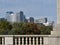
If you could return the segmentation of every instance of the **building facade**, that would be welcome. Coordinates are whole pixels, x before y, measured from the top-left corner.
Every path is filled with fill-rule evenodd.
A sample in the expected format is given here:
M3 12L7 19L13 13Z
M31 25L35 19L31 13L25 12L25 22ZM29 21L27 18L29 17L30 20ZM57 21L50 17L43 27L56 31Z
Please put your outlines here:
M37 19L36 18L35 23L47 23L47 18L39 18L41 19Z
M20 13L16 13L17 17L17 22L25 22L25 16L23 12L23 11L18 12Z
M26 19L29 21L27 22L34 23L34 18L32 17L29 17L29 19Z
M16 14L11 11L9 12L7 12L7 21L12 22L25 22L25 14L24 16L23 11L21 11L18 13L16 13Z
M17 20L16 14L15 14L11 11L6 12L7 14L7 21L12 22L16 22Z

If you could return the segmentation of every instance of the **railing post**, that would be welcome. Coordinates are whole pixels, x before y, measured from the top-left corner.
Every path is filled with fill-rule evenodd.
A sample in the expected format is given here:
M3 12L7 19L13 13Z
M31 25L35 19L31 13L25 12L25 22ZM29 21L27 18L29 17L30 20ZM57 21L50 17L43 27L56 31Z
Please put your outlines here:
M42 37L40 37L40 45L42 45Z
M33 39L33 45L35 45L34 42L34 36Z
M24 37L22 37L22 45L24 45Z
M4 38L2 36L2 45L4 45Z
M15 37L15 45L17 45L17 39Z
M19 45L20 45L20 36L18 39Z
M31 37L29 37L29 45L31 45Z
M38 37L36 37L36 45L38 45Z
M26 45L27 45L27 36L26 38Z

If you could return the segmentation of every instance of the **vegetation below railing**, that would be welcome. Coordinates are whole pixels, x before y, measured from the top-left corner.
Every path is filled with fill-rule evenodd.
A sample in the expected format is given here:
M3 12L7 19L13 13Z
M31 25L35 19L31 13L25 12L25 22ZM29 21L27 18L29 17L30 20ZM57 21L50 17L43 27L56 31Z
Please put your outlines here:
M10 24L12 23L5 21L0 21L0 35L28 35L26 34L30 35L33 34L31 35L40 34L38 35L43 34L45 35L46 33L47 35L50 34L51 30L52 30L52 26L45 26L42 24L43 25L39 25L35 23L14 23Z

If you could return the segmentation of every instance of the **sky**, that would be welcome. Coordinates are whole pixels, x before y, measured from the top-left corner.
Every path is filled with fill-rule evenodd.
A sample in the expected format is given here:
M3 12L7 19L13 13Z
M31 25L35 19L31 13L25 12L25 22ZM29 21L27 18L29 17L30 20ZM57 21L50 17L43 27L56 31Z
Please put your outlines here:
M34 17L35 19L40 18L42 18L47 17L48 19L48 21L55 21L56 23L56 16L57 18L56 12L57 14L56 9L56 0L0 0L0 18L5 17L6 17L6 12L8 11L12 11L16 13L22 11L23 11L25 16L28 17Z

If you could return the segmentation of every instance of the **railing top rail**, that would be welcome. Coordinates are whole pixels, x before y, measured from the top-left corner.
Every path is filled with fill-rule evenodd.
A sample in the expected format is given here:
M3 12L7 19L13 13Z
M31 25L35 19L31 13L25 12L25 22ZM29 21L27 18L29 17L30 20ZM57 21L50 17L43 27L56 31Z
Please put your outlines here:
M0 35L0 37L14 37L12 36L19 37L33 37L31 36L36 37L48 37L50 35Z
M13 35L16 37L21 37L19 36L24 37L48 37L48 35Z
M0 37L44 37L53 38L57 37L60 38L60 35L0 35Z

